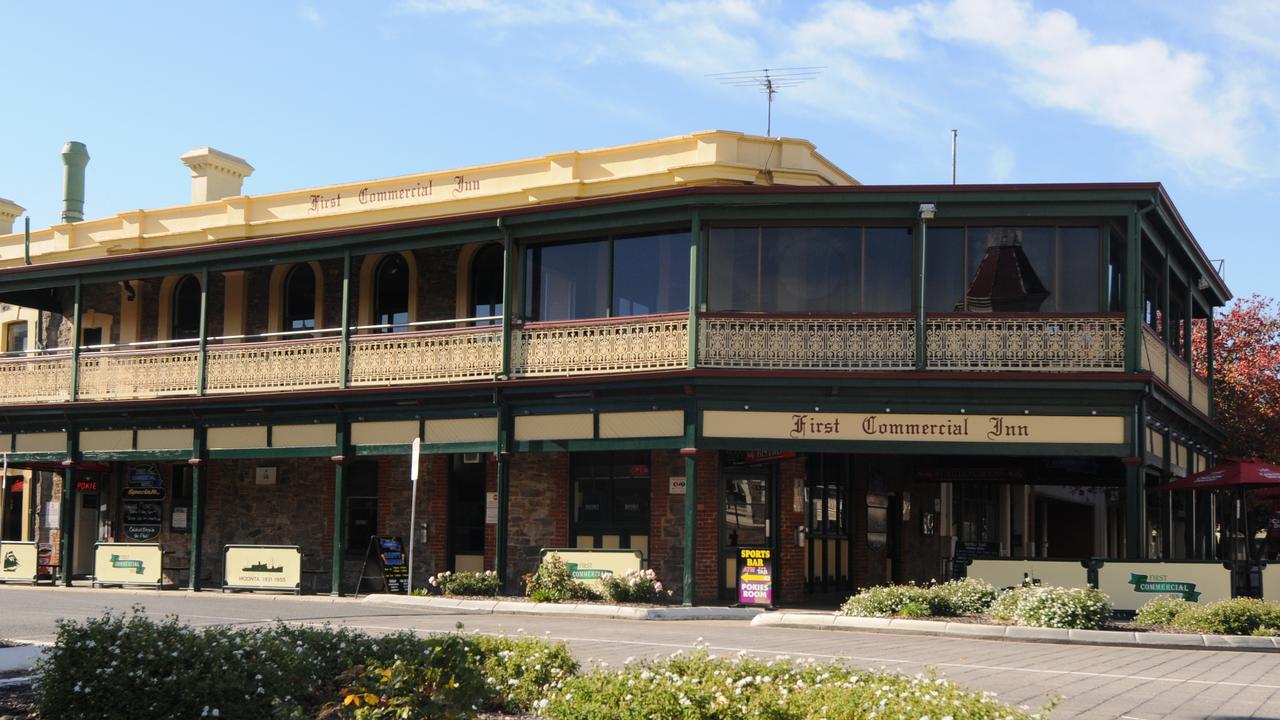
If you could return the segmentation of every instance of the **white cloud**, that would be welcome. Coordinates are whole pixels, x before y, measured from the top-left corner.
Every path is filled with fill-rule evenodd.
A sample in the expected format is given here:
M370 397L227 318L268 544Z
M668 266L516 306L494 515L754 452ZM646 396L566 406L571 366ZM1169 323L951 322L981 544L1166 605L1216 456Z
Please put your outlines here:
M321 27L324 23L324 19L316 7L308 3L303 2L298 8L298 13L299 17L314 27Z
M879 10L859 1L826 3L817 15L796 25L790 32L790 42L794 48L812 48L823 53L848 52L859 55L902 60L917 54L915 27L917 10L911 7L903 7L890 10Z
M1280 60L1280 4L1255 0L1232 0L1219 3L1212 19L1212 26L1232 42Z
M988 171L990 182L999 183L1006 183L1014 179L1015 153L1012 148L1005 146L998 146L992 150L988 162Z
M566 2L554 0L525 0L518 2L505 2L501 0L402 0L399 10L411 14L431 15L438 14L478 14L499 25L532 25L578 23L610 25L620 22L622 16L612 8L595 0L579 0L575 2Z

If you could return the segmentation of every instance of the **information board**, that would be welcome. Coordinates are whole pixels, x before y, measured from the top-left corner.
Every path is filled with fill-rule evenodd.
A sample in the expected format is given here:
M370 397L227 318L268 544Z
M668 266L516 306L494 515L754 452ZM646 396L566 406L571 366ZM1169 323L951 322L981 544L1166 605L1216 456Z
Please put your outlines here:
M598 585L601 577L606 574L612 574L616 576L623 576L629 571L638 571L642 569L643 555L639 550L627 549L555 548L543 548L540 555L543 559L555 554L565 562L574 580L586 583Z
M372 536L370 541L356 591L358 595L366 579L380 576L384 593L401 594L408 594L408 568L401 539L396 537ZM370 566L377 570L377 575L369 575Z
M1110 597L1115 610L1135 611L1155 597L1173 597L1200 604L1204 604L1231 598L1231 570L1219 562L1171 562L1107 561L1099 565L1098 576L1099 589Z
M737 587L738 603L742 605L773 606L773 591L772 550L765 548L751 548L743 547L738 549L738 580Z
M5 541L0 543L0 582L28 582L34 584L39 573L39 562L37 545L33 542L27 542Z
M301 576L302 554L299 546L242 545L226 545L224 551L223 589L252 590L270 590L290 592L301 595Z
M162 570L163 551L161 545L152 543L97 543L94 547L94 586L103 585L147 585L160 587L163 581Z
M163 505L164 493L161 475L156 466L149 464L141 464L130 467L126 479L126 486L121 490L122 512L122 534L131 541L143 542L155 539L160 535L163 522Z

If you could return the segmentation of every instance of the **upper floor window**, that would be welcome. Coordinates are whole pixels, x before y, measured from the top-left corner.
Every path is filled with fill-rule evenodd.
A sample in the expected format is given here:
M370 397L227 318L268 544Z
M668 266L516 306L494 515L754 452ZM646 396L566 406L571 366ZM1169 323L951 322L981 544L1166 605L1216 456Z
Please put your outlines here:
M1098 227L997 227L928 228L926 248L926 309L931 312L1096 312L1100 310L1100 233Z
M174 288L172 300L171 329L171 339L177 339L197 338L200 332L201 306L201 290L199 280L193 275L186 275L179 280Z
M316 328L316 279L314 270L308 263L299 263L289 270L284 282L284 330L311 330Z
M470 315L477 318L501 316L503 312L503 274L504 252L502 245L489 244L477 251L471 262L470 283ZM478 325L498 324L495 320L476 321Z
M866 312L909 312L911 305L912 242L909 228L815 227L753 227L745 228L715 228L711 231L708 266L708 305L711 310L786 313L844 314Z
M408 331L410 291L410 270L407 262L403 256L397 253L392 253L380 260L374 274L374 313L373 324L385 326L377 330L381 332L403 332Z
M526 253L525 313L530 321L550 321L688 311L688 232L626 236L530 247Z
M18 321L5 324L5 351L14 353L27 351L28 337L28 323L25 321Z

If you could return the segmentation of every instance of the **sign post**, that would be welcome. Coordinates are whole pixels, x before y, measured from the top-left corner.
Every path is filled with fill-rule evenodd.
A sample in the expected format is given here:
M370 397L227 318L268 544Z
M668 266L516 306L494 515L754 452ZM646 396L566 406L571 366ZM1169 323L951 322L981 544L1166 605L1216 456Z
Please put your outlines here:
M419 465L421 445L421 439L416 437L412 442L412 448L410 468L411 490L411 512L409 534L408 559L408 595L412 595L413 589L413 553L416 537L416 493L419 470Z

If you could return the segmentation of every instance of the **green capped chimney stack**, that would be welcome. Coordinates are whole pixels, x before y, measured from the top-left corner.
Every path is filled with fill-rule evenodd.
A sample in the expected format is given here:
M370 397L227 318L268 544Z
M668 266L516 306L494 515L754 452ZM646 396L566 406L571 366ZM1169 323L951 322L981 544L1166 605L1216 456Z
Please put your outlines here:
M64 146L61 153L64 165L64 192L62 222L69 223L78 222L84 220L85 184L85 170L90 158L85 145L77 141L69 141Z

